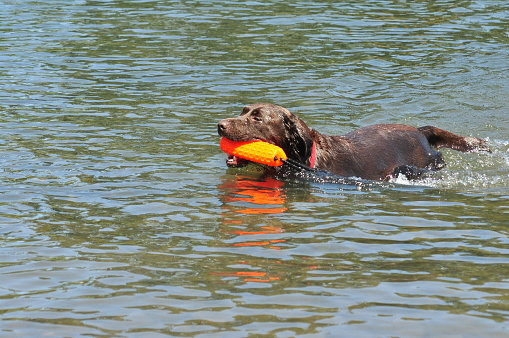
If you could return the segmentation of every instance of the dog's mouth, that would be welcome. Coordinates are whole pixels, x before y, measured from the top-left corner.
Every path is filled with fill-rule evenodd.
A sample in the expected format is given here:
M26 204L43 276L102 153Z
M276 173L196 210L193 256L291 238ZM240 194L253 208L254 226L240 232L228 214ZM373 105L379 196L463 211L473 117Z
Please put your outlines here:
M227 158L226 163L228 167L236 168L243 167L249 164L250 162L249 160L243 159L236 156L232 155L229 154Z

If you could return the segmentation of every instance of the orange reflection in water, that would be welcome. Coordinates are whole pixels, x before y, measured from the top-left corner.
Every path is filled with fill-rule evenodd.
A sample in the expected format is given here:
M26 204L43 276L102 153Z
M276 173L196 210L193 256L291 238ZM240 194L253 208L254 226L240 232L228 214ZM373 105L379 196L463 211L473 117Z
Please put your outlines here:
M253 220L253 218L245 218L249 215L263 215L263 221L268 222L278 222L278 219L272 220L269 218L271 214L279 214L283 213L288 209L284 206L286 199L283 188L283 182L270 178L256 178L238 175L233 179L226 180L218 188L225 193L220 197L224 203L223 208L226 212L222 213L224 224L239 227L248 220ZM257 282L268 282L279 280L279 277L270 276L265 272L239 271L233 272L223 272L213 273L214 275L243 278L244 281ZM264 225L254 230L227 230L222 232L239 236L254 236L275 235L284 233L285 231L282 227L276 226L268 226ZM287 241L284 239L266 239L268 240L244 241L227 245L233 247L262 247L278 250L283 248L276 244Z
M242 176L238 176L236 180L228 180L218 187L229 193L223 196L223 198L226 203L238 202L246 202L265 207L252 207L239 210L235 210L235 212L247 214L263 214L282 213L288 209L282 206L285 201L285 196L282 191L283 182L271 178L257 179L253 179L252 177ZM279 206L274 208L275 205Z
M264 282L268 282L276 280L279 280L279 277L267 277L267 273L261 272L248 272L238 271L240 272L226 273L212 273L213 275L217 275L231 277L243 277L245 281ZM251 278L253 277L259 277L257 278Z

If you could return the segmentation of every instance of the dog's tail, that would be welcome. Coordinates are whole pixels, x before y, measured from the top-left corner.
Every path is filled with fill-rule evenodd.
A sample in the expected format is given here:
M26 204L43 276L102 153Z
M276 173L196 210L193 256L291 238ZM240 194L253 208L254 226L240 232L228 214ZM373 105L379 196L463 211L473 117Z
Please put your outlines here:
M491 152L491 151L485 140L474 137L465 137L457 135L448 131L431 126L426 126L417 128L427 139L430 144L436 148L450 148L458 151L467 152L475 152L482 151Z

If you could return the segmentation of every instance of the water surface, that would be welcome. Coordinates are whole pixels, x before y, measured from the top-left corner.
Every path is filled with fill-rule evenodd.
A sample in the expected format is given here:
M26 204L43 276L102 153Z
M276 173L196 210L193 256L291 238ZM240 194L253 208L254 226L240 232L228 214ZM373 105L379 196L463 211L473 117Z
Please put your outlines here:
M127 337L187 336L200 337L294 336L501 337L507 335L509 314L508 232L509 200L509 103L507 96L509 65L509 8L505 1L313 1L160 1L3 1L0 13L0 152L2 188L0 192L0 333L7 336L104 336ZM487 138L492 154L466 154L443 150L448 167L436 177L418 182L401 181L363 186L265 177L253 168L227 169L217 142L216 122L239 113L245 104L268 101L286 107L320 131L337 135L373 123L403 123L416 126L433 125L467 136Z

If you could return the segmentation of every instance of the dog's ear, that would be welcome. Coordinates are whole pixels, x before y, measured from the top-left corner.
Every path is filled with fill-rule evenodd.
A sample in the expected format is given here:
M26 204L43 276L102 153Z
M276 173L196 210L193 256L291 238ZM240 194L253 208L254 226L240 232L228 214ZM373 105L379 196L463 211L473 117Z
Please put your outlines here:
M286 146L284 150L289 158L296 160L304 164L309 165L309 161L312 151L313 139L311 130L305 123L305 122L292 113L285 109L286 110L283 115L283 119L284 129L286 133Z

